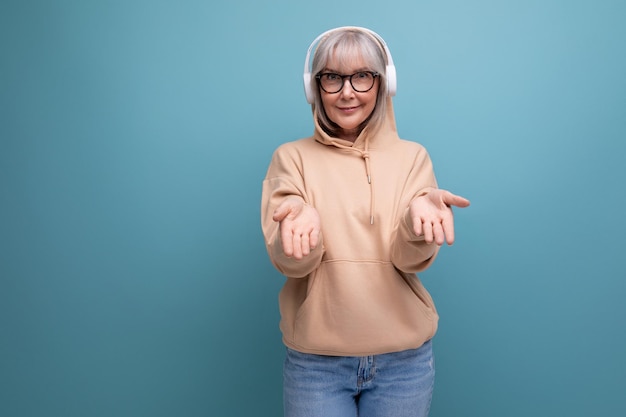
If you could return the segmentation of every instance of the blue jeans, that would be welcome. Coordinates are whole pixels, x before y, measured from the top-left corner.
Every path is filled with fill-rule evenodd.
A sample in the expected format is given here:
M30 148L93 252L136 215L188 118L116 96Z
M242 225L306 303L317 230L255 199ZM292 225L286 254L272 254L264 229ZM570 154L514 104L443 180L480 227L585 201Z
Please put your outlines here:
M283 382L284 417L428 417L433 390L435 370L432 349L432 342L428 341L421 348L392 353L361 357L338 357L307 354L288 349L284 365Z

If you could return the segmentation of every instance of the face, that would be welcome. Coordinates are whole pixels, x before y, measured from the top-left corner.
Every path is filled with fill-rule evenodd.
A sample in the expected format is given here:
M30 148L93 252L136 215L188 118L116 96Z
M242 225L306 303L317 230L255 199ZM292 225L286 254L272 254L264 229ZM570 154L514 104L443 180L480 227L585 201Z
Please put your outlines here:
M328 93L321 89L320 92L323 106L328 118L340 127L339 137L347 140L354 141L360 132L358 128L372 113L375 107L377 98L379 78L375 77L374 85L368 92L359 92L355 91L350 83L349 78L345 78L342 89L337 93ZM366 71L370 70L365 64L362 58L353 60L348 66L344 65L340 66L333 57L328 62L326 68L321 72L331 72L343 75L347 75L355 73L359 71Z

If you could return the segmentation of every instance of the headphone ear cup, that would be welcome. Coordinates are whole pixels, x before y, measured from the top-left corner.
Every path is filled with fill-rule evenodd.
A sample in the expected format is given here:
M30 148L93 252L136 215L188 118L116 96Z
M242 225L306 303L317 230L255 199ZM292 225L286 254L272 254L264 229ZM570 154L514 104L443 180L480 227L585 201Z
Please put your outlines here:
M397 88L396 70L394 65L387 65L386 68L387 87L388 93L389 96L393 96L396 94Z
M303 80L306 99L309 104L313 104L314 102L314 94L311 88L311 73L306 71L303 75Z

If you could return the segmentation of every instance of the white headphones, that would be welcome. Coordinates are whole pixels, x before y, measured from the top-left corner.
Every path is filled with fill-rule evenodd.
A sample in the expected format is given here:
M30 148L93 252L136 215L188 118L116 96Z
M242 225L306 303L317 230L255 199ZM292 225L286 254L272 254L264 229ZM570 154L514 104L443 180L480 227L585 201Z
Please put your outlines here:
M380 35L366 28L351 26L345 26L332 29L320 34L311 44L308 49L304 65L304 74L303 74L305 94L308 103L314 103L314 93L311 88L311 81L310 56L314 46L324 37L335 31L349 29L356 29L368 33L377 39L382 45L387 58L386 74L387 84L387 91L390 96L395 96L397 84L396 77L396 72L391 54L385 42Z

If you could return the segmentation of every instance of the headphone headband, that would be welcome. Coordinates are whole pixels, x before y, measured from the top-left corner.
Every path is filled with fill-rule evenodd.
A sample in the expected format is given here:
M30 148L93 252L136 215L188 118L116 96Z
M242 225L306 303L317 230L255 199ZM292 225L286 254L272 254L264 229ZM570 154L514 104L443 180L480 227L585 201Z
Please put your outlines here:
M375 32L367 28L354 26L345 26L328 30L317 36L310 45L307 51L304 66L304 74L303 74L305 94L307 102L312 104L314 101L314 94L311 88L311 82L312 76L310 66L310 59L311 53L315 45L322 39L333 32L349 29L353 29L364 32L372 36L379 41L386 55L387 61L386 69L387 89L389 96L395 96L397 85L395 68L391 54L383 38Z

